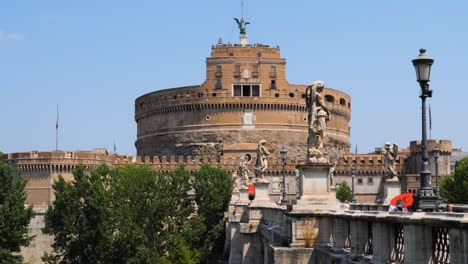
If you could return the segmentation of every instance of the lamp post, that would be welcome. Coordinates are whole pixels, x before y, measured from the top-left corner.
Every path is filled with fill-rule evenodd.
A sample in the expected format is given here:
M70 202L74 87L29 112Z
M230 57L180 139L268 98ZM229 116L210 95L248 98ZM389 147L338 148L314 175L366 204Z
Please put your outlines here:
M436 146L434 150L432 152L434 159L435 166L436 180L436 187L435 192L438 197L439 195L439 163L440 151L438 147Z
M438 196L433 192L431 184L431 173L428 160L426 114L426 99L432 97L432 90L429 89L430 74L432 63L433 65L434 60L428 57L425 49L419 49L420 53L418 57L412 61L416 71L417 80L420 85L421 89L420 97L422 101L422 139L421 143L422 163L420 175L420 187L417 192L414 203L415 209L419 211L435 211L438 206Z
M282 197L281 204L283 205L287 205L289 202L286 186L286 179L285 168L287 156L287 151L284 145L280 151L281 158L282 160L283 172L283 176L282 193Z
M352 185L352 203L356 203L355 194L355 177L356 169L354 163L351 168Z

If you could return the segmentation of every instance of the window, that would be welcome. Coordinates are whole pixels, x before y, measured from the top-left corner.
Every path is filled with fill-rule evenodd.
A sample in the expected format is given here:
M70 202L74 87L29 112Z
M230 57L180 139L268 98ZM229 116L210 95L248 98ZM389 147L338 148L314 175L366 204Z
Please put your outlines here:
M275 79L271 79L270 88L272 89L276 89L276 80Z
M363 184L363 179L362 178L358 178L357 181L358 184Z
M289 97L291 98L294 98L294 93L289 93Z
M242 96L241 85L234 85L233 88L233 96Z
M334 97L331 95L325 95L325 97L324 97L326 102L334 103Z
M276 73L276 66L270 66L270 73Z
M253 73L258 73L258 67L259 66L255 65L253 67Z
M243 96L251 96L251 86L249 85L242 85L242 90Z
M240 73L240 65L235 65L234 73L235 72L236 73Z
M261 53L257 53L257 56L258 58L262 57Z
M371 178L368 178L368 182L367 180L368 184L373 184L373 178L369 177Z
M279 93L275 93L275 97L278 98L280 96Z
M233 88L233 96L238 96L249 97L253 96L254 97L260 96L260 85L243 84L241 85L234 85Z
M256 97L260 96L260 86L258 85L252 85L252 96L256 96Z
M222 66L218 66L220 65L216 66L216 73L221 73L222 71Z
M232 58L233 54L234 53L229 53L229 57L230 55Z
M222 88L222 83L221 78L217 77L219 78L216 78L216 87L214 87L218 89Z
M345 106L346 106L346 100L343 98L341 98L340 101L340 105Z

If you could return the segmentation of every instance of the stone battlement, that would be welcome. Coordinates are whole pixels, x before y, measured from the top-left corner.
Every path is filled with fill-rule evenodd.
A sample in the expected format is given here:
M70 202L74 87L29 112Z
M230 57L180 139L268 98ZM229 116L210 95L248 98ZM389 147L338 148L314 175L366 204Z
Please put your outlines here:
M439 140L439 141L430 139L432 140L427 140L427 148L429 152L433 151L437 145L438 149L439 148L441 155L450 155L452 151L452 144L451 140ZM421 142L419 141L411 141L410 144L410 152L413 153L420 153L421 151Z

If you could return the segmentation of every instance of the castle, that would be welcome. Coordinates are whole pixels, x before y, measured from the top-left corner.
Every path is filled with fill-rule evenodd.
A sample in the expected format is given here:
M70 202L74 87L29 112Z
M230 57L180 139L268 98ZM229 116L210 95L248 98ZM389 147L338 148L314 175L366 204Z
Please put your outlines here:
M267 179L272 183L270 193L276 197L280 196L280 184L283 171L279 151L283 146L288 150L285 172L287 176L288 194L294 199L297 191L296 176L296 166L304 162L307 148L308 123L305 96L306 84L289 84L286 78L286 59L281 57L280 48L261 44L247 44L245 34L240 44L225 44L221 42L211 47L211 56L206 59L206 79L202 84L161 90L142 95L135 100L135 120L137 124L137 157L126 157L108 153L102 149L75 152L61 151L10 153L4 157L21 176L28 179L27 191L29 204L49 204L55 199L51 187L59 174L68 180L72 179L72 171L80 162L89 170L103 163L111 167L129 163L146 163L156 170L166 173L182 163L192 172L205 162L220 166L231 173L238 170L239 163L246 158L251 162L247 165L252 172L256 157L257 142L264 138L270 151L270 165L266 173ZM351 98L348 94L332 88L325 88L323 92L324 100L331 114L325 133L324 151L331 162L337 162L335 173L335 183L346 181L351 184L350 168L353 164L356 169L356 198L358 202L375 202L381 190L381 184L385 171L382 153L362 154L349 154L350 140ZM395 164L402 184L402 191L414 191L419 187L420 154L418 142L413 141L408 150L401 152ZM450 175L451 142L447 140L428 140L429 153L437 146L441 151L439 175Z

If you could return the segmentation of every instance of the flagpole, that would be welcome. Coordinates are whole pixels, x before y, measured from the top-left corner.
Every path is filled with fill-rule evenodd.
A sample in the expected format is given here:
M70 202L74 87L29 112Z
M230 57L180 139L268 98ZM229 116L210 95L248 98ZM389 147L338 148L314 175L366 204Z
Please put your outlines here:
M58 149L58 134L59 122L58 124L59 120L59 116L58 103L57 105L56 120L56 152Z
M429 103L429 139L432 139L432 122L431 111L431 107Z

